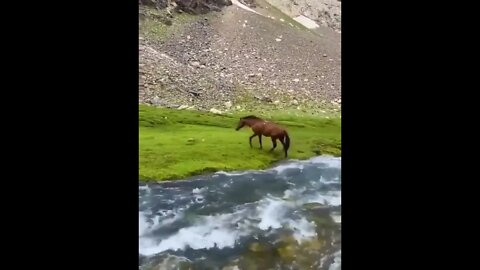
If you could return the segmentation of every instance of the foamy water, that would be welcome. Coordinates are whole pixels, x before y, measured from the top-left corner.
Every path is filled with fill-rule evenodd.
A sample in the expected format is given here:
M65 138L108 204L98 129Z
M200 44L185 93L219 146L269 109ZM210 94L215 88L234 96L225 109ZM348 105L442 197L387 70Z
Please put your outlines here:
M219 267L227 263L227 254L233 258L240 256L245 246L257 239L272 241L282 233L289 232L299 243L319 237L317 225L308 216L310 212L304 208L308 204L314 204L312 212L318 205L332 209L330 216L339 227L341 223L340 158L328 157L318 157L305 161L292 161L264 171L232 172L234 173L219 172L210 176L204 176L194 180L171 182L139 187L139 255L148 257L147 261L162 258L168 255L179 256L193 264L200 261L206 261ZM340 269L341 260L337 258L321 269ZM339 246L333 248L339 250Z

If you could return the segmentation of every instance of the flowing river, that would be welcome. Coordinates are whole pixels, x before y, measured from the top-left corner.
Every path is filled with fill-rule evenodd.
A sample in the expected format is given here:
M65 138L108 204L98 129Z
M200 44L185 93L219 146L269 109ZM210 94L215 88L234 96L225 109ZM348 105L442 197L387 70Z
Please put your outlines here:
M141 184L139 191L139 269L194 269L245 270L256 269L260 270L275 269L318 269L333 270L341 269L341 158L321 156L303 161L289 161L267 170L255 171L244 171L232 173L221 172L180 181L163 182L159 184Z

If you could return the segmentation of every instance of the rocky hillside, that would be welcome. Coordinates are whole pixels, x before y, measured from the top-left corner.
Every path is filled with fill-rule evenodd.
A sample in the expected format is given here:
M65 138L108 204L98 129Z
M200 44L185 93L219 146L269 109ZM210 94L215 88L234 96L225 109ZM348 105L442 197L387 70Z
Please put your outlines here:
M264 108L307 111L312 112L339 111L341 102L340 51L340 34L333 29L324 26L314 29L308 29L275 7L262 0L241 2L234 0L232 5L227 5L216 11L200 15L173 12L172 9L157 9L146 6L140 6L140 29L139 46L140 66L140 102L160 106L206 110L220 112L237 110L241 111Z
M315 21L320 25L336 30L339 33L341 29L341 1L337 0L266 0L266 1L280 9L284 13L292 17L304 16L309 18Z

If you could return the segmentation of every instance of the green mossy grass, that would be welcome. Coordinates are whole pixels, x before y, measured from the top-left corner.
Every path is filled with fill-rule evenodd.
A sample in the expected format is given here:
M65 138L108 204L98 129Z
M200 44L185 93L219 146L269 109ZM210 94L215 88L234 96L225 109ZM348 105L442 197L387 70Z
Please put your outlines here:
M282 147L279 142L277 148L273 153L268 151L272 146L271 138L262 137L263 149L259 149L258 136L253 139L253 148L249 147L248 139L252 132L247 126L239 131L235 131L239 118L251 113L224 115L217 115L205 112L159 108L144 105L140 105L139 110L139 177L142 182L180 179L195 175L222 170L229 171L252 169L264 169L279 161L284 159ZM322 154L340 156L341 152L341 118L323 118L307 116L296 116L279 113L270 113L266 116L258 114L255 115L275 122L287 128L291 139L291 145L289 151L289 159L305 159Z

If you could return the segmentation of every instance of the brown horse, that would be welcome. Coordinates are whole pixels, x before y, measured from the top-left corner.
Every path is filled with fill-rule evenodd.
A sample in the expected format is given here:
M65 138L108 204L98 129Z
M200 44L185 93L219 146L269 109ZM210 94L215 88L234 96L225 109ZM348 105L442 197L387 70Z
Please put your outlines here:
M282 143L285 153L285 157L287 157L287 152L289 148L290 144L290 139L286 130L280 127L276 124L262 119L252 115L240 118L240 120L236 129L237 131L246 125L250 127L254 133L249 139L250 147L252 147L252 137L259 136L260 149L262 149L262 135L267 137L271 137L273 145L273 148L269 151L273 151L277 145L276 141L277 139Z

